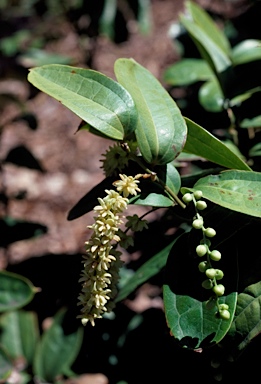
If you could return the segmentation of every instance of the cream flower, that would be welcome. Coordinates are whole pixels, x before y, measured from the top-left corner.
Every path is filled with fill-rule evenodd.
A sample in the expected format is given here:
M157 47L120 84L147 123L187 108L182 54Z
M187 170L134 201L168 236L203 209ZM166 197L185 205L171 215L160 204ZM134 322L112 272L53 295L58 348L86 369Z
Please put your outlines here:
M136 193L141 191L138 187L139 180L132 176L128 176L120 174L119 177L120 175L121 180L115 181L113 184L116 188L118 192L123 193L123 195L126 199L130 194L132 195L136 195L138 194Z

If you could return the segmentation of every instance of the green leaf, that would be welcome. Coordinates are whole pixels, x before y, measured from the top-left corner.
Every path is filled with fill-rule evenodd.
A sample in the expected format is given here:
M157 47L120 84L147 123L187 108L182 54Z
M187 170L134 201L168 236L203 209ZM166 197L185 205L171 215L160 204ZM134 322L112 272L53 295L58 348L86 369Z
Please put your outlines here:
M37 290L30 281L22 276L12 273L5 271L0 271L0 312L8 311L20 308L24 306L30 302L33 298Z
M232 48L232 60L235 66L236 65L242 64L257 60L261 60L261 40L249 39L241 42Z
M160 180L160 183L151 181L150 179L140 180L140 185L141 193L135 196L130 199L130 204L134 204L139 205L155 207L169 207L174 205L173 196L172 198L170 194L171 192L176 195L178 194L180 189L181 183L180 174L171 162L166 165L156 166L154 170ZM164 191L164 186L166 186L170 192Z
M91 126L103 133L107 137L117 140L121 140L135 130L136 121L136 110L132 99L128 92L119 84L101 73L91 70L63 65L57 65L53 64L31 69L27 79L36 87L59 101Z
M243 170L251 170L249 166L223 143L202 127L197 124L191 120L185 117L188 129L188 135L186 143L184 147L184 152L192 153L196 155L200 156L210 161L225 167Z
M177 105L167 92L153 75L146 69L131 59L118 59L115 63L115 73L118 80L130 93L135 103L138 113L138 121L135 133L140 151L147 163L155 165L163 165L172 161L181 151L185 143L187 130L185 122Z
M205 10L194 2L190 1L186 1L186 7L195 24L201 27L207 35L219 48L223 50L226 55L230 55L230 44L224 32L219 28L217 26L214 21Z
M206 308L206 301L199 301L189 296L176 294L172 291L169 285L164 285L163 290L164 304L167 322L172 334L180 343L184 347L191 349L196 350L205 346L208 347L215 343L219 343L224 337L228 331L231 325L231 321L222 320L215 317L216 309L210 310ZM219 303L226 303L231 308L235 307L237 293L232 293L221 298Z
M237 333L239 338L237 347L239 351L243 350L253 339L261 333L261 321L260 317L261 301L261 282L248 286L242 293L241 292L238 296L235 318L233 323L233 327L232 332Z
M189 59L184 59L176 63L165 70L163 80L168 84L175 86L184 86L192 84L196 82L209 80L213 78L213 73L208 64L204 60L200 59L193 59L187 58Z
M232 65L231 60L227 54L223 50L220 46L216 44L216 42L213 38L213 34L209 35L207 31L200 25L196 24L193 20L188 19L181 15L181 22L186 29L198 48L201 54L202 58L206 60L215 73L219 74L227 70Z
M205 198L223 207L255 217L261 217L261 173L257 172L237 171L230 170L221 172L219 175L211 175L198 180L191 190L202 190L204 198ZM182 193L186 190L182 188Z
M223 111L224 97L223 93L217 80L213 77L212 79L208 81L200 87L199 94L199 101L202 106L208 111L213 112L219 112Z
M81 327L74 333L67 335L64 334L61 324L66 311L62 310L54 317L54 321L50 328L44 332L42 339L36 350L33 367L35 375L40 379L52 382L58 376L70 372L70 367L77 356L82 343L83 332L83 328Z
M0 346L0 379L2 383L6 383L8 378L11 374L13 369L13 366L11 361L9 357L6 352L2 346Z
M120 290L116 298L116 302L122 301L124 299L130 294L134 291L142 284L155 275L165 266L169 253L173 245L177 239L175 239L168 245L155 255L153 256L146 262L128 279L124 285Z
M261 126L261 115L259 115L252 118L246 118L241 121L240 126L242 128L260 128Z
M223 268L225 275L222 281L227 291L224 296L219 299L219 303L225 303L229 305L229 310L231 315L230 320L225 321L214 316L218 308L215 307L211 309L206 308L206 303L211 296L211 290L204 289L201 284L205 278L198 270L199 258L195 257L195 249L191 244L193 237L193 231L182 234L177 240L170 251L166 265L165 279L163 287L163 296L166 320L172 334L181 346L194 350L206 348L221 341L228 331L232 322L235 310L237 294L236 292L237 278L235 271L237 253L226 255L225 251L221 249L222 257L230 256L230 264Z
M0 325L2 329L0 337L0 342L3 346L8 352L10 357L14 360L18 359L23 357L28 366L31 364L33 359L36 347L37 342L39 337L39 332L37 319L36 314L32 312L20 311L11 311L13 312L8 312L1 316L0 321Z

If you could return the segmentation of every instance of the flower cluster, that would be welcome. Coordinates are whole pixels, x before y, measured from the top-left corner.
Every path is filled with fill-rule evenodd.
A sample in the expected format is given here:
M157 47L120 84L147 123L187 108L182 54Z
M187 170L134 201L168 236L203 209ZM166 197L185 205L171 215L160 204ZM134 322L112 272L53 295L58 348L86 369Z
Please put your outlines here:
M103 198L98 198L99 205L94 207L95 217L95 223L87 227L93 230L91 237L86 243L86 254L83 258L84 268L80 280L82 284L82 291L79 297L79 303L82 307L80 317L84 326L89 321L94 327L96 318L101 318L103 314L113 308L113 299L117 293L118 272L121 265L120 252L115 250L115 245L121 240L119 234L119 228L122 223L122 212L127 208L129 194L137 194L139 181L125 175L120 175L121 180L115 182L114 184L120 193L114 190L105 190L107 195Z
M198 212L207 208L207 204L205 201L201 200L203 196L202 191L198 190L191 193L186 193L182 198L185 203L194 202L196 213L192 223L193 228L202 230L203 237L196 249L197 254L199 258L206 256L206 260L200 262L198 266L199 271L205 274L206 278L202 283L202 287L206 289L211 289L213 294L207 302L207 308L211 309L216 306L217 308L216 316L225 320L229 320L230 318L229 306L224 303L219 305L219 298L224 295L225 289L223 284L217 282L222 279L224 275L223 271L219 269L213 268L211 262L214 261L219 261L221 258L221 253L217 250L210 250L211 243L210 239L216 235L216 231L212 227L204 228L204 219Z

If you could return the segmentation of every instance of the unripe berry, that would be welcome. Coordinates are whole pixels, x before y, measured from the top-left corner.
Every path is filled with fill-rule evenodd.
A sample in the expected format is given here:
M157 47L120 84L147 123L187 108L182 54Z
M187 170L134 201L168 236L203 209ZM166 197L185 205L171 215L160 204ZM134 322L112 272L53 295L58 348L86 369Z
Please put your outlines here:
M196 252L199 257L200 257L204 256L207 252L207 247L204 245L198 245L196 248Z
M223 303L224 304L220 304L219 307L219 311L226 310L230 309L229 308L229 306L227 304Z
M225 289L224 285L220 284L216 285L215 285L212 290L213 290L213 291L217 296L221 296L224 295Z
M198 266L199 271L203 273L205 272L208 266L208 265L207 261L202 261L204 262L200 262Z
M214 250L212 251L211 251L209 255L212 260L215 261L219 261L221 258L221 254L218 250Z
M216 235L216 231L212 228L208 227L210 228L205 229L205 230L204 232L207 237L214 237Z
M200 200L196 202L196 208L199 210L203 210L207 208L207 205L205 201Z
M212 280L208 279L206 281L205 279L202 283L202 287L206 289L211 289L213 287L213 283Z
M200 229L202 228L204 223L203 220L204 219L195 219L192 224L192 226L196 229Z
M201 199L203 195L202 191L198 190L196 191L194 191L193 194L196 200L197 200Z
M224 320L229 320L230 318L230 312L228 310L224 309L224 310L219 311L219 317Z
M222 270L218 269L216 269L216 273L215 276L217 280L221 280L224 276L224 274Z
M191 193L187 193L183 195L182 200L186 203L188 203L192 201L193 199L193 195Z
M206 270L206 276L210 279L214 279L214 278L216 275L216 270L214 268L210 268Z

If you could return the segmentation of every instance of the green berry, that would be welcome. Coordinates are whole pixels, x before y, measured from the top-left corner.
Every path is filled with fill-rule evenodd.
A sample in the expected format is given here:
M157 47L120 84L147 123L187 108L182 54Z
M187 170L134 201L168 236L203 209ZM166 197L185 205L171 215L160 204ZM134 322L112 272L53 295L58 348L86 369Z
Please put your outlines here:
M200 229L202 228L204 223L203 220L204 219L195 219L192 224L192 226L196 229Z
M205 273L206 273L206 276L210 279L214 279L214 278L216 275L216 270L214 268L210 268L208 269L207 269Z
M203 210L207 208L207 205L205 201L200 200L196 202L196 208L199 210Z
M218 296L220 296L224 295L225 289L224 285L220 284L216 284L218 285L215 285L212 289L214 293Z
M214 250L212 251L211 251L209 255L212 260L215 261L219 261L221 258L221 254L218 250Z
M202 191L198 190L196 191L194 191L193 194L196 200L197 200L201 199L203 195Z
M204 262L200 262L198 266L199 271L203 273L205 272L208 266L208 265L207 261L202 261Z
M191 193L187 193L183 195L182 200L186 203L188 203L192 201L193 199L193 195Z
M226 309L222 310L220 310L219 313L219 317L224 320L229 320L230 318L230 312Z
M207 247L204 245L198 245L196 248L196 252L199 257L200 257L204 256L207 252Z
M208 227L210 228L205 229L205 230L204 232L207 237L214 237L216 235L216 231L212 228Z
M202 287L206 289L211 289L213 287L213 283L212 280L208 279L206 281L205 279L202 283Z
M220 304L219 307L219 311L226 310L230 309L229 308L229 306L227 304L223 303L224 304Z
M215 277L217 280L221 280L224 276L224 274L222 270L218 269L216 269L216 272Z

